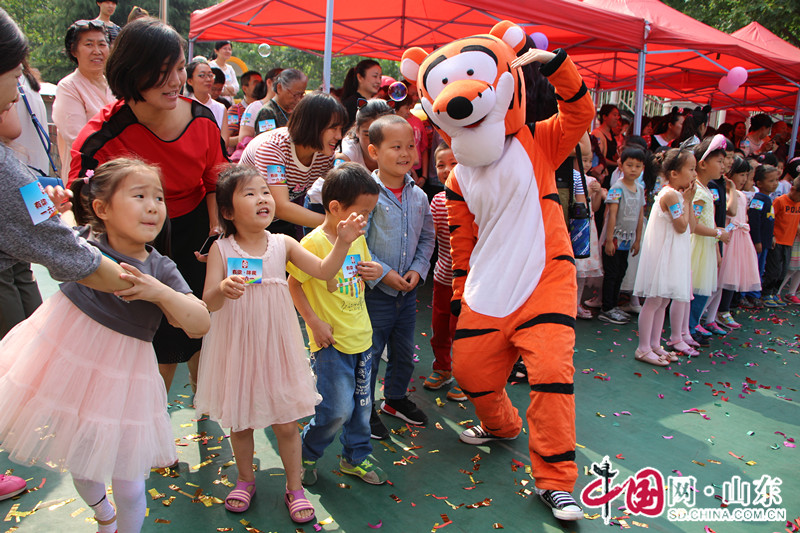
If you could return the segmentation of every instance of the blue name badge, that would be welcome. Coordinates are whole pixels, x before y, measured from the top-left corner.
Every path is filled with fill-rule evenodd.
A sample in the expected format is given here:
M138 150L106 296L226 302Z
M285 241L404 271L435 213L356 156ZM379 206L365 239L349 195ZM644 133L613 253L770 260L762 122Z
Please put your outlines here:
M233 126L238 125L239 121L239 117L236 113L232 113L227 115L228 124Z
M343 275L345 279L350 279L358 276L357 264L362 260L360 254L351 254L346 257L344 262L342 268Z
M262 132L270 131L276 128L276 123L274 119L266 119L258 122L258 131L264 133Z
M736 225L732 222L727 225L726 224L725 230L728 234L736 228Z
M268 185L286 184L286 177L285 166L281 165L267 165L265 170L266 170L265 178Z
M754 198L751 202L749 207L753 209L760 210L762 210L764 206L764 201L760 200Z
M227 258L227 277L237 275L244 278L246 284L260 284L262 279L263 267L263 261L259 258Z
M714 202L719 201L720 197L720 194L718 189L711 189L711 191L713 198Z
M607 195L606 202L618 201L621 197L623 192L619 189L611 189L608 193Z
M20 193L34 225L36 225L58 214L57 210L46 193L39 181L35 181L19 188Z

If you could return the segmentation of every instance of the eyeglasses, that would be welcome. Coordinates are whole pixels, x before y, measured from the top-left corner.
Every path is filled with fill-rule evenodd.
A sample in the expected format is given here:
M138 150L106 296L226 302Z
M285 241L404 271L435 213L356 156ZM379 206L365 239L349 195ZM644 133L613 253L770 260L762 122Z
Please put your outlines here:
M197 74L196 76L201 79L215 78L215 77L214 73L200 73L202 74Z
M287 88L287 92L295 99L300 99L305 95L305 91L294 92L290 91Z

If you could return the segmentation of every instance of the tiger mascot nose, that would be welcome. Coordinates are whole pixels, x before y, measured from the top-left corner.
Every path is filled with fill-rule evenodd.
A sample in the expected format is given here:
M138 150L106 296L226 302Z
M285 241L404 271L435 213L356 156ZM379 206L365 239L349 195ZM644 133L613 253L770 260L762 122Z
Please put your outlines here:
M474 101L487 97L487 91L491 91L491 86L484 82L476 80L459 80L450 83L445 87L435 100L433 106L433 111L437 117L441 117L442 112L454 120L461 120L470 117L475 111ZM479 119L484 117L475 117Z

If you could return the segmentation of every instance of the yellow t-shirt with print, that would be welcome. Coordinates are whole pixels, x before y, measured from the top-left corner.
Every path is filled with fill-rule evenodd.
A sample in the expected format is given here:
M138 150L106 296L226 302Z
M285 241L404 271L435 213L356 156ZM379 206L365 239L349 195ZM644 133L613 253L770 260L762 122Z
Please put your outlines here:
M372 346L372 329L364 298L365 284L355 267L359 261L372 261L364 235L359 237L351 244L346 260L334 279L325 281L310 276L291 263L287 264L287 272L300 282L312 308L319 318L333 327L334 347L342 353L352 354L364 352ZM301 245L317 257L325 258L334 247L320 226L301 239ZM306 326L309 339L311 352L318 352L321 348L314 340L311 328Z

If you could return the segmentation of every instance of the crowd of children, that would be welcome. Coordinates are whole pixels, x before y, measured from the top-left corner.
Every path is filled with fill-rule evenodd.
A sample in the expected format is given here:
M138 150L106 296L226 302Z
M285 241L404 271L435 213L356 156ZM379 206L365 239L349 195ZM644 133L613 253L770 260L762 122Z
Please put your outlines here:
M723 135L707 132L705 124L692 135L673 138L675 148L660 145L653 154L643 138L631 135L619 139L620 148L613 173L598 176L607 186L603 187L587 172L591 211L605 214L597 220L599 238L592 232L590 257L576 260L579 291L577 317L592 320L591 308L600 308L597 319L614 325L629 323L633 313L639 313L639 344L635 359L662 367L677 359L677 355L698 356L698 348L709 346L709 338L740 327L731 314L731 307L779 307L800 302L796 293L800 284L800 205L800 157L785 164L772 153L747 156ZM609 168L603 161L606 151L596 147L609 141L608 133L599 129L594 134L603 138L594 145L594 167L589 154L583 165L586 169ZM678 121L685 125L707 120L707 110L696 110ZM670 311L671 334L665 350L660 339L667 307ZM585 201L576 169L575 201ZM621 303L620 292L630 291L630 301ZM587 299L584 288L595 290L595 296ZM606 116L615 119L616 115L606 109ZM623 279L634 282L624 288ZM647 298L640 306L639 297Z

